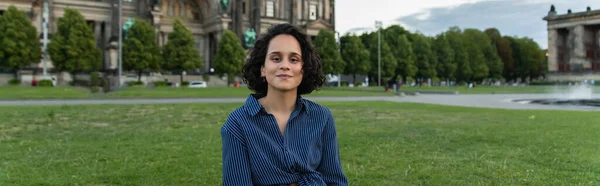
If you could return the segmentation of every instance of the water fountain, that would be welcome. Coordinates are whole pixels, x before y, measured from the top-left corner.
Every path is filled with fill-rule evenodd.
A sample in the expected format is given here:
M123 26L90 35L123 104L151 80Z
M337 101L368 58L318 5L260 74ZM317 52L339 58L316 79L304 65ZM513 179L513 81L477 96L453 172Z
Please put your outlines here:
M563 88L555 88L552 98L540 99L526 99L512 100L515 102L526 104L535 104L550 105L573 106L583 106L600 107L600 97L595 97L593 91L593 86L586 83L581 83L583 84L570 86L566 90Z

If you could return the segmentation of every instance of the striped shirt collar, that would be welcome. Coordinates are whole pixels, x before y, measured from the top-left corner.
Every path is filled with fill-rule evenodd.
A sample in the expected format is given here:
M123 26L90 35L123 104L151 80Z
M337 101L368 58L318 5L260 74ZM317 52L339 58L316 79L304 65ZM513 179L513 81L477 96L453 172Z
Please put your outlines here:
M246 102L245 102L244 106L243 106L249 115L254 116L257 114L262 110L264 110L264 107L259 103L258 99L259 99L265 96L264 95L254 94L250 94L247 98ZM307 109L306 100L304 100L299 94L297 97L296 104L296 108L293 110L297 110L300 109L301 111L305 111L308 115Z

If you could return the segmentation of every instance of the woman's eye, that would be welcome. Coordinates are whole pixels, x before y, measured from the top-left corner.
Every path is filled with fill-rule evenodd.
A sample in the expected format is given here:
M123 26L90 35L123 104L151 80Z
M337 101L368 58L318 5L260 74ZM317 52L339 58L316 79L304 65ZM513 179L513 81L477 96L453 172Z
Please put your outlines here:
M293 58L289 61L294 62L299 62L300 60L296 58Z
M275 61L280 61L280 58L278 57L273 57L272 60Z

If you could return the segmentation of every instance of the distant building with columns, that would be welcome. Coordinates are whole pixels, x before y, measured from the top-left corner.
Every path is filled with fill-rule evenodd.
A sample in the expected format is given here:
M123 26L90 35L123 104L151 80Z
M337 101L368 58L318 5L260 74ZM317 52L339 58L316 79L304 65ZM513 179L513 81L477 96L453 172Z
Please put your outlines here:
M257 35L264 32L273 25L283 23L290 23L296 25L304 30L313 38L317 35L319 30L323 28L333 31L335 27L335 0L123 0L122 19L124 23L131 18L138 18L147 20L155 27L157 35L157 43L162 46L168 42L168 33L173 30L173 19L180 18L189 30L190 29L196 42L196 48L205 62L204 69L198 69L200 73L206 72L214 66L214 58L221 35L225 29L233 30L244 44L246 34L256 29ZM0 0L0 15L11 5L15 5L17 9L25 11L40 34L40 42L42 42L43 18L44 3L48 2L48 18L49 40L53 39L51 35L57 31L56 21L63 16L65 8L73 8L81 12L95 33L97 47L103 50L103 68L108 71L117 69L116 57L118 53L117 45L119 29L118 20L119 0ZM32 68L42 68L41 62ZM49 68L53 68L50 63Z
M580 80L591 79L600 80L600 10L592 10L589 6L585 12L573 12L569 9L565 14L558 14L553 4L550 10L543 20L547 21L548 39L548 78L552 80Z

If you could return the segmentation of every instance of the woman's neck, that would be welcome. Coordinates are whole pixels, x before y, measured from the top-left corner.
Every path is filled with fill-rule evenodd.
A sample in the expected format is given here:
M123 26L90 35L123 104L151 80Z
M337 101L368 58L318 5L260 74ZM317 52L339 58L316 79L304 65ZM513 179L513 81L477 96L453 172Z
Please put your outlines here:
M281 112L290 113L294 110L296 102L298 96L296 91L289 91L285 92L273 91L269 91L266 96L260 99L259 100L259 101L265 108L267 112L271 113L275 112L279 113Z

